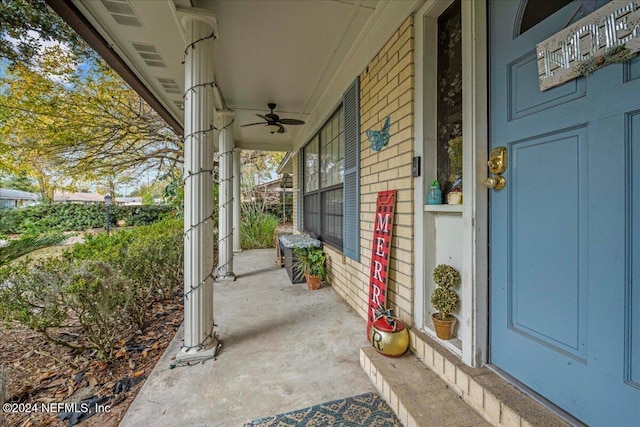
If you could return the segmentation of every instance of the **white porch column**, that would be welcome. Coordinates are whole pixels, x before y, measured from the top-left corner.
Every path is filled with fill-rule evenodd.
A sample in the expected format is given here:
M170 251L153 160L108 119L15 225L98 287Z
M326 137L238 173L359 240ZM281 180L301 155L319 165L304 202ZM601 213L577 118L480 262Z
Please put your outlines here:
M214 356L218 346L218 341L214 334L213 291L213 223L211 219L213 211L213 163L214 141L213 123L215 114L213 85L214 77L213 59L214 35L218 32L215 18L211 15L183 14L182 21L185 31L186 52L185 65L184 176L185 180L184 205L184 343L176 358L179 361L199 360Z
M233 252L242 252L241 243L241 168L241 148L235 148L233 155L233 234Z
M219 171L220 175L219 198L219 217L218 222L219 226L218 263L218 267L216 273L216 280L236 280L233 271L233 167L234 145L232 130L232 125L234 117L234 113L230 111L218 111L220 119L219 154Z

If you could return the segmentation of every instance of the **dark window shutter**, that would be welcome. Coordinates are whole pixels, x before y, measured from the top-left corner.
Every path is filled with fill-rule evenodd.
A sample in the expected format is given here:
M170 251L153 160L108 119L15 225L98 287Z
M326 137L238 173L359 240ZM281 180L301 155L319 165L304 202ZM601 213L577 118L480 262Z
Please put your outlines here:
M344 166L344 199L343 251L344 255L356 261L360 259L360 186L359 177L360 155L360 116L359 93L359 78L356 78L344 94L343 100L345 149Z
M298 152L297 161L298 170L297 201L297 230L301 232L303 230L303 226L302 222L303 216L303 185L304 181L303 180L304 166L303 151L301 148Z

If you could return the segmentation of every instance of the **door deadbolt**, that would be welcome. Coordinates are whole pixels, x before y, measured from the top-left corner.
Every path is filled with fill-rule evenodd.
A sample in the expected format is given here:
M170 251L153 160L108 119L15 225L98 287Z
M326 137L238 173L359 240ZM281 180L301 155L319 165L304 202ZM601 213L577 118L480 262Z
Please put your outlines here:
M490 151L489 155L489 159L487 163L489 168L490 173L498 175L502 175L506 171L507 167L507 157L506 155L507 151L506 147L497 147Z
M485 181L485 185L489 188L500 190L504 188L506 184L506 179L501 175L507 170L507 151L506 147L497 147L489 152L489 159L487 163L490 173L496 176L489 176Z

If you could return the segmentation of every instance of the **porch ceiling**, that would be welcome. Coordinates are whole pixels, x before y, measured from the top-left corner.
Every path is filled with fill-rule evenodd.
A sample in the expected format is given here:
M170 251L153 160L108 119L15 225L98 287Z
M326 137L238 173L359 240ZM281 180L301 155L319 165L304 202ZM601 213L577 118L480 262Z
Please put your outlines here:
M379 6L387 2L376 0L236 0L173 0L155 1L133 0L71 0L81 13L179 124L184 124L184 116L182 95L184 91L184 70L183 61L184 37L175 8L195 7L212 11L217 18L219 35L214 48L216 81L226 107L236 112L234 135L237 146L247 149L291 151L298 136L310 134L303 126L286 126L285 134L270 134L261 126L242 128L238 125L261 121L255 114L268 112L267 102L277 103L276 113L283 117L305 120L314 113L352 47Z

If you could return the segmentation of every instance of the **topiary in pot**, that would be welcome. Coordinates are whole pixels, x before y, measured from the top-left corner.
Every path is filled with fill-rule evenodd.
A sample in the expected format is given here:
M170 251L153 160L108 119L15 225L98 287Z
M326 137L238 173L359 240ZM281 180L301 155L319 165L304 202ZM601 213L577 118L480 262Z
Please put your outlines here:
M450 265L442 264L436 267L433 272L433 278L438 287L431 293L431 303L438 312L433 314L432 318L436 330L436 334L439 338L447 340L452 338L454 326L457 320L451 313L457 310L459 301L458 294L452 289L459 286L460 282L460 273Z

